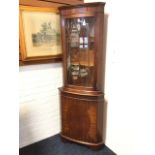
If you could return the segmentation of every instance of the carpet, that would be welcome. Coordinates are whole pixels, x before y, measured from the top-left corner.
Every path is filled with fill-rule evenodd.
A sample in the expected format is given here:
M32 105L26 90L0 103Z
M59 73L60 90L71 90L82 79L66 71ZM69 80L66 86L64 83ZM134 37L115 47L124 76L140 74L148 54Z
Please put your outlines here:
M96 151L91 150L85 146L80 145L73 143L65 143L61 141L61 138L59 134L53 136L38 142L22 148L20 149L19 150L19 155L116 155L115 153L106 146L103 149Z

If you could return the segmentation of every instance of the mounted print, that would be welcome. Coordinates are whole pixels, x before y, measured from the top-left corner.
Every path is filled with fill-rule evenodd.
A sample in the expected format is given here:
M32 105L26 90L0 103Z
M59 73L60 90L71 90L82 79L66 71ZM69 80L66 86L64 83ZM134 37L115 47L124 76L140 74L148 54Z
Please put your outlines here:
M56 8L42 8L38 7L20 6L20 17L19 21L20 27L20 49L21 57L22 61L40 60L51 59L61 59L62 53L61 48L61 44L60 23L60 17Z

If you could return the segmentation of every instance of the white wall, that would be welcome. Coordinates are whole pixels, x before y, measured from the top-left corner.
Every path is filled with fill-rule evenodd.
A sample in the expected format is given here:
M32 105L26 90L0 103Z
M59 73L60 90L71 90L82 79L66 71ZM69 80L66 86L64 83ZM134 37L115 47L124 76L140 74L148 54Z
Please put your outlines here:
M105 94L108 102L107 131L106 144L119 155L142 155L155 154L154 147L155 131L154 122L155 114L154 110L155 98L155 53L155 6L151 0L146 1L140 0L106 0L105 12L108 16L107 45L106 80ZM85 0L85 2L92 2L95 0Z
M22 147L38 141L46 138L58 133L60 130L60 123L59 102L58 87L62 87L62 66L59 62L55 64L48 64L36 65L22 66L21 65L19 74L20 88L19 93L20 91L20 110L19 135L20 147Z

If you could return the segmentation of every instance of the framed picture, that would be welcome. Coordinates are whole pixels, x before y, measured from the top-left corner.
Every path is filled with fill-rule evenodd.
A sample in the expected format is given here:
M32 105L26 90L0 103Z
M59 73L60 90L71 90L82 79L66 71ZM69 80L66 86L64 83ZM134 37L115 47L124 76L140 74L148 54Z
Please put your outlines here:
M54 8L43 8L37 7L23 6L19 6L20 11L19 16L20 14L19 21L19 26L20 32L19 30L20 37L19 35L20 44L20 48L21 60L27 62L25 61L40 60L54 60L58 59L60 60L62 56L61 45L60 23L60 16L58 13L58 9Z

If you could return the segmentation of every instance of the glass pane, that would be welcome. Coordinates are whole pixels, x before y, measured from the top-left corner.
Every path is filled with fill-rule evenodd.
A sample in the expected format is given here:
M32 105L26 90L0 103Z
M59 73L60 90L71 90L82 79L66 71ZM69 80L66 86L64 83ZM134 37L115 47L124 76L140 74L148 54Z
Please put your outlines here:
M66 20L66 30L67 50L67 59L68 57L67 64L68 62L67 67L68 70L67 75L67 80L68 84L82 86L86 86L90 87L93 86L94 78L94 28L95 18L93 17L88 17L84 18L71 18Z

